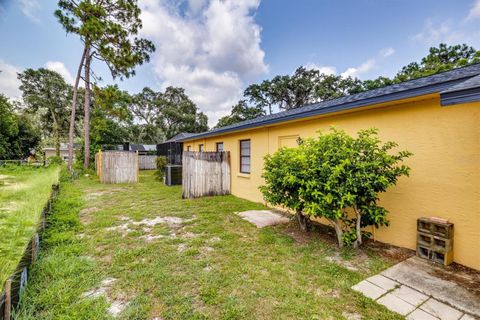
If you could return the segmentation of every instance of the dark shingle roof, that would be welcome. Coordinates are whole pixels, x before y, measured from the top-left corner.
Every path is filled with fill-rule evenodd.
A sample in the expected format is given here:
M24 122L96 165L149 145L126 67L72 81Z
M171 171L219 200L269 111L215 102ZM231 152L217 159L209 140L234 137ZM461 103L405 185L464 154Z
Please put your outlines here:
M196 134L192 133L182 132L167 140L163 143L176 142L185 138L187 138Z
M480 64L473 65L444 72L372 90L356 94L312 104L286 111L264 116L215 129L205 132L178 139L177 141L183 141L212 136L234 131L258 127L275 123L345 110L362 107L374 104L393 101L423 95L442 92L446 92L457 87L461 90L465 90L464 86L470 89L480 87L480 68Z

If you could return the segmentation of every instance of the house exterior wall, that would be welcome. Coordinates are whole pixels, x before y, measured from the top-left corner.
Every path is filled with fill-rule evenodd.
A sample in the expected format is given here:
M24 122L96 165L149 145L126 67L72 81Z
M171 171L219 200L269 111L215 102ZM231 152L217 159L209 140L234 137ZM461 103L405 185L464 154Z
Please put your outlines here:
M215 151L215 143L224 142L224 150L231 152L232 194L256 202L264 202L258 187L264 183L261 177L264 156L268 153L272 153L282 146L295 146L297 137L315 137L317 130L327 130L332 125L353 135L359 130L371 127L379 128L382 141L392 140L399 143L401 149L407 149L415 154L405 162L411 167L411 177L401 177L397 185L381 196L381 204L389 210L390 226L375 230L375 240L412 249L416 249L416 218L434 216L444 218L455 224L454 239L454 261L467 266L480 270L480 103L473 103L441 107L438 96L423 96L426 99L372 107L341 114L333 114L239 132L230 133L198 140L184 142L185 151L190 145L192 150L198 150L198 145L204 143L206 151ZM240 139L251 139L251 171L249 175L239 173L239 143Z
M53 150L47 149L49 150L44 150L45 155L45 159L47 159L51 157L56 156L56 153L54 149ZM68 150L60 150L60 157L65 161L69 160L68 159Z

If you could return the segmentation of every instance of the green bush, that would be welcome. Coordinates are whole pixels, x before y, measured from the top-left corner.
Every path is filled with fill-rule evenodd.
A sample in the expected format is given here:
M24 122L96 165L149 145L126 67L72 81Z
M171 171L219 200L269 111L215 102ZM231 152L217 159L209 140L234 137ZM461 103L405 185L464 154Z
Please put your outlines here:
M281 149L272 155L266 156L263 176L267 185L260 187L266 200L275 205L282 205L299 213L315 217L325 217L335 229L339 246L352 244L356 247L362 243L362 228L372 225L376 227L388 225L387 210L378 205L379 195L397 182L399 177L409 174L410 168L402 164L404 159L412 155L409 151L392 152L398 145L394 142L381 143L377 129L360 130L355 138L340 130L332 129L326 134L320 134L317 138L307 139L296 149Z
M158 156L156 159L156 166L157 168L155 172L157 179L162 180L164 176L165 172L165 169L167 165L167 158L164 156Z
M48 158L47 159L47 164L48 166L57 165L63 165L65 163L61 157L59 156L53 156Z
M305 203L300 195L300 191L304 182L304 169L306 166L305 158L299 148L282 148L272 155L267 155L265 159L264 171L262 177L266 180L266 185L259 187L265 198L271 205L280 205L295 212L298 220L302 229L306 231L308 228L308 219L305 219L303 212L305 207Z

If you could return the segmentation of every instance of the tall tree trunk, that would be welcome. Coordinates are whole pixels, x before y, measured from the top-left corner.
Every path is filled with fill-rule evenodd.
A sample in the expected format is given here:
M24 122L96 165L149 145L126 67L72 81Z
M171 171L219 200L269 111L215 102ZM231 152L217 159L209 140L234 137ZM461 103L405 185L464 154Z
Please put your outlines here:
M356 234L357 238L354 244L354 247L357 248L362 244L362 240L361 225L361 214L358 208L354 207L354 210L356 214Z
M84 169L87 169L89 167L90 157L90 69L91 63L90 48L87 43L87 48L84 73L85 72L85 94L84 117Z
M68 168L71 173L73 166L73 161L74 133L75 125L76 109L78 90L78 88L82 70L86 55L86 47L85 47L80 61L76 76L76 78L73 90L72 106L71 111L69 128L68 151Z

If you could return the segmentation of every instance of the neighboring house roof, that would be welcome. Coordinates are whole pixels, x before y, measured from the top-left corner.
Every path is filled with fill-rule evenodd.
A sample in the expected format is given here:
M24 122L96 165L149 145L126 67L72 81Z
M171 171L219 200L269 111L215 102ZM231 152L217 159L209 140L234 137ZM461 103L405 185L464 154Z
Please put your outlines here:
M130 144L130 151L156 151L156 145L152 145L134 144Z
M196 134L192 133L183 132L178 134L163 143L177 142L181 140L189 137L194 135Z
M286 121L352 109L356 108L429 94L440 93L442 105L447 105L475 101L480 101L480 64L473 65L444 72L368 91L308 105L299 108L264 116L215 129L205 132L178 139L177 141L186 141L241 130L269 125Z
M60 146L60 151L68 151L68 144L66 143L61 143ZM45 147L44 146L43 151L48 151L55 150L55 147ZM80 147L80 145L76 144L74 144L74 150L78 150Z

